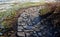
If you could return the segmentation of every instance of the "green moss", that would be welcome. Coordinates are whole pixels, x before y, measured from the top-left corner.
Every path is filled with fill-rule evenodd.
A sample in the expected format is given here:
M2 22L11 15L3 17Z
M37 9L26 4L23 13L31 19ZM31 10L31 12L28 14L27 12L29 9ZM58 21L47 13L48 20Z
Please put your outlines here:
M51 8L46 7L41 9L40 9L39 13L40 11L40 15L44 15L51 11Z

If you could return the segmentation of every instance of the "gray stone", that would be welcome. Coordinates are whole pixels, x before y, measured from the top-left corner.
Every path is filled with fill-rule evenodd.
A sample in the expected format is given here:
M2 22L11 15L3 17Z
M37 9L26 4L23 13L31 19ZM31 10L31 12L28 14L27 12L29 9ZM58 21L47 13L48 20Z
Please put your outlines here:
M18 35L24 37L25 37L25 33L23 32L17 32Z

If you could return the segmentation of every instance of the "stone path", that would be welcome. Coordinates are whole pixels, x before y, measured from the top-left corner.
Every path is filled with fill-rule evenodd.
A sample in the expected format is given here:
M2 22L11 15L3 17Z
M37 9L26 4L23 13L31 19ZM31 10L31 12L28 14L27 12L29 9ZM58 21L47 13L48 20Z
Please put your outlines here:
M41 7L41 6L40 7L32 7L22 10L20 17L18 18L18 27L17 27L17 30L18 31L17 34L18 36L22 36L22 37L55 37L55 34L59 33L60 31L55 28L54 27L53 21L52 18L56 17L54 16L54 14L52 14L47 17L45 19L44 16L41 16L39 15L40 14L39 11L41 8L44 7L44 6ZM51 15L52 15L52 16ZM60 16L60 15L59 16ZM49 16L50 16L50 17ZM43 18L42 17L43 17ZM49 17L49 18L48 17ZM51 18L51 19L50 19ZM58 27L57 28L58 28Z
M18 15L19 15L19 17L17 21L19 22L17 23L17 34L18 36L15 35L16 33L14 33L10 36L9 37L13 37L14 36L14 37L18 37L19 36L19 37L58 37L60 35L60 21L59 20L60 20L60 13L51 13L51 14L48 13L48 14L41 16L40 13L39 13L40 11L39 11L42 8L46 7L46 6L37 6L37 7L34 6L34 7L24 8L19 10L19 14ZM15 28L14 28L16 30ZM49 15L48 14L49 14ZM48 16L47 15L48 15ZM58 26L59 25L59 26ZM15 26L14 26L15 27ZM13 29L12 29L13 30ZM10 32L11 33L11 32Z

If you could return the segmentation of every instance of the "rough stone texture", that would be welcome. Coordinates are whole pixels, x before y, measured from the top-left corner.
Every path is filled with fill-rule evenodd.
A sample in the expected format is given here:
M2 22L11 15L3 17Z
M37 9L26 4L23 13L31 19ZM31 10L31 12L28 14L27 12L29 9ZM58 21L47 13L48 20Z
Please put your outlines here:
M30 7L30 8L25 9L22 12L19 18L18 18L18 27L19 27L19 25L23 27L23 32L25 32L25 36L22 37L56 37L59 36L58 33L60 33L60 31L59 28L60 26L55 26L55 23L59 25L60 22L58 21L60 19L60 13L58 13L58 10L57 13L54 13L56 11L56 6L55 5L50 5L50 6L42 6L42 7L40 6L40 7ZM39 11L42 7L45 7L45 9L47 9L46 14L45 14L41 16L40 14ZM49 8L49 12L47 8ZM27 32L28 32L28 35L27 35ZM20 30L20 29L17 29ZM32 32L30 33L30 32ZM44 9L44 8L43 8ZM57 22L57 23L56 22ZM19 32L19 31L18 32ZM56 34L57 34L57 35ZM19 36L19 35L18 35Z
M16 28L15 28L16 26L14 26L14 28L11 29L12 31L9 31L4 34L5 35L5 37L13 37L14 36L14 37L18 37L19 36L19 37L57 37L60 36L60 9L59 8L60 8L60 6L57 5L56 6L52 4L52 5L51 4L48 4L49 6L45 5L45 6L37 6L36 7L34 6L34 7L23 8L23 9L21 9L18 11L20 13L17 15L18 17L16 17L17 19L14 20L17 20L18 22L16 22L17 23L17 34L18 36L16 36L16 31L15 30L16 30ZM47 12L44 15L41 15L41 12L40 9L44 9L45 8L47 9ZM49 10L47 8L49 8ZM14 31L12 32L12 31ZM10 30L10 29L9 29Z

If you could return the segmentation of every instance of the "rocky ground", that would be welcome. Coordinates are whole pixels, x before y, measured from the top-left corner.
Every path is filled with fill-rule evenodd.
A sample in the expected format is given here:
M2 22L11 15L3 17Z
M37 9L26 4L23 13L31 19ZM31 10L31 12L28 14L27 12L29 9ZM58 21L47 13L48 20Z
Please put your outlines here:
M59 25L59 21L58 21L60 17L59 16L60 16L60 13L57 11L58 13L55 13L55 10L56 10L55 8L57 7L55 5L50 5L49 7L48 6L38 6L38 7L31 7L23 10L22 13L18 19L18 32L17 32L18 36L22 36L22 37L55 37L56 36L56 37L60 35L55 35L58 34L60 31L59 30L57 30L59 27L57 27L57 23ZM42 12L40 9L42 8L43 10L44 8L47 9L47 11L45 11L46 13L43 13L43 14L41 13ZM41 16L41 14L43 15ZM56 21L58 21L58 23ZM57 17L59 17L57 18ZM48 7L48 8L47 8ZM39 13L40 12L40 13Z
M54 5L53 4L48 4L48 5L41 5L41 6L32 6L33 7L23 8L18 10L18 13L16 17L17 19L15 19L16 21L13 23L14 24L13 27L11 28L11 30L9 29L10 31L7 32L4 34L5 35L5 37L58 37L60 35L60 5L57 4L54 4ZM16 31L18 36L16 36ZM1 36L1 37L4 37L4 36ZM43 14L42 12L44 12ZM18 28L16 29L16 27ZM15 24L14 23L15 23ZM15 25L15 26L14 26Z

